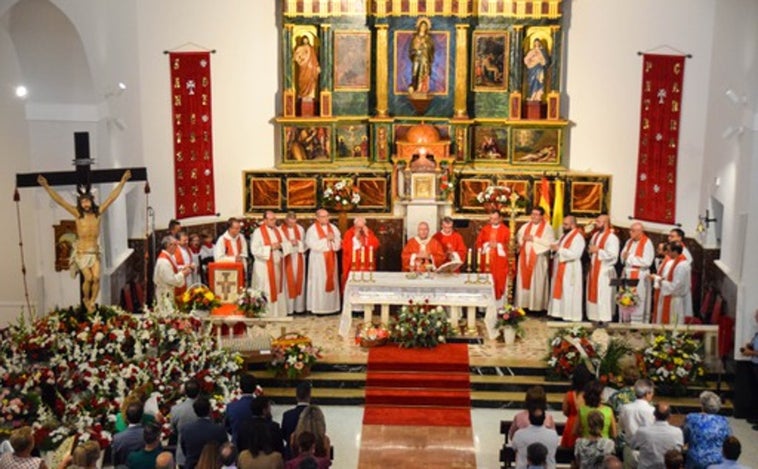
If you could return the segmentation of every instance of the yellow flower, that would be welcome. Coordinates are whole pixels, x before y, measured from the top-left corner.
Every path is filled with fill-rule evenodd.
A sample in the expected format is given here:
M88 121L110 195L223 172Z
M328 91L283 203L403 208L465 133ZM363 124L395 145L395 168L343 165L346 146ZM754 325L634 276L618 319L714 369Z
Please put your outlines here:
M209 291L210 292L205 293L204 297L209 301L211 301L215 298L214 297L213 293Z

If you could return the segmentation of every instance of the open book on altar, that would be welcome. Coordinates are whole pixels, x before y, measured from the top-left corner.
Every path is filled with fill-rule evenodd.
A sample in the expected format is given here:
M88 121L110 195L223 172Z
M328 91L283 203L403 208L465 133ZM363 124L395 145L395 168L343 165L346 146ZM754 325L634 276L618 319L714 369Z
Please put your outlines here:
M435 272L440 273L454 273L464 263L458 260L454 260L445 263L441 265L437 268Z

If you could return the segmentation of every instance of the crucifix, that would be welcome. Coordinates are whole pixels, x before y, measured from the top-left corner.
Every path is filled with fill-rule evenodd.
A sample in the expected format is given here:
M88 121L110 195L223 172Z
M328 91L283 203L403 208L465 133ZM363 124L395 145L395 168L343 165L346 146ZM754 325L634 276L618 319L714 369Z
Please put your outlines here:
M119 195L127 180L147 181L147 172L144 167L120 169L91 170L91 166L95 161L90 157L89 132L74 132L75 150L74 171L62 172L16 174L16 188L42 186L54 201L75 217L77 238L71 258L71 264L81 276L81 299L84 306L90 312L94 311L97 297L100 290L100 248L98 243L101 216ZM117 186L105 199L100 206L96 205L91 190L92 184L107 183L118 182ZM50 186L75 185L78 193L76 204L72 205ZM17 203L20 199L16 189L14 199ZM146 182L145 192L149 194L149 186ZM25 266L21 270L25 275ZM28 291L26 295L28 304ZM24 277L25 291L26 282Z

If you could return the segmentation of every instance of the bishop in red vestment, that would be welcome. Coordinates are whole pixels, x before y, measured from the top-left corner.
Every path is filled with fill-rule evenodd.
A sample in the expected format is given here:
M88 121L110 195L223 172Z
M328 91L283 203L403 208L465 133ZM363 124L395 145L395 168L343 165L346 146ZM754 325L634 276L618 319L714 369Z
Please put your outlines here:
M435 269L445 262L445 252L443 247L439 242L429 235L429 225L425 222L419 223L416 236L408 240L402 252L402 271L426 271L426 266L431 265Z

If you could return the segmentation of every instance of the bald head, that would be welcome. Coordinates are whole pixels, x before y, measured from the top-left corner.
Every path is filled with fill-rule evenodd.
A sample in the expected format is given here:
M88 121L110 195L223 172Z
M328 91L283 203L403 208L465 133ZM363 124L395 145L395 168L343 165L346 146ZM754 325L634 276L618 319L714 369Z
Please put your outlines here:
M156 458L155 467L157 469L173 469L174 465L174 461L172 453L165 451L159 454Z
M623 463L615 456L609 455L604 458L602 468L605 469L623 469Z
M329 215L328 211L325 209L318 209L316 213L316 221L322 225L325 225L329 223L329 218L328 220Z
M635 222L631 224L630 229L630 236L632 240L637 241L640 239L644 232L644 227L642 223L640 222Z
M417 230L417 234L420 239L425 240L429 235L429 227L428 223L424 222L420 222L418 225Z
M355 228L357 229L361 229L365 227L366 225L366 221L364 217L359 216L354 219L353 223Z

